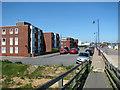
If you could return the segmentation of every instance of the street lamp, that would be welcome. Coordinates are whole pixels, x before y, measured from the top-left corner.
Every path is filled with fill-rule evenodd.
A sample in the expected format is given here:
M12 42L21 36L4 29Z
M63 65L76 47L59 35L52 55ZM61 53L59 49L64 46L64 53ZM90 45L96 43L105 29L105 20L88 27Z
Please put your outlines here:
M100 19L96 20L98 23L98 44L100 42L99 33L99 20ZM94 22L93 20L93 24L95 24L95 20Z

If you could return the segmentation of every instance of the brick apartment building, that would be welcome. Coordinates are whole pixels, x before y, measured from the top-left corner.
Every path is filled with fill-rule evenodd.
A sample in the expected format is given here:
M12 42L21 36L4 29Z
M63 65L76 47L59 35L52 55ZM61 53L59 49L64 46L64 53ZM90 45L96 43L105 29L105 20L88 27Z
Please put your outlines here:
M54 44L54 48L62 49L61 48L61 35L56 33L54 33L54 39L55 43Z
M78 39L74 39L69 37L63 37L61 40L61 49L66 48L64 47L72 48L76 48L78 45Z
M48 33L44 33L44 36L46 48L46 52L52 52L53 50L51 49L56 48L60 49L61 47L61 40L60 42L61 38L60 34L58 34L51 32L46 32Z
M41 30L38 28L34 26L29 23L25 22L17 22L15 26L8 26L2 27L0 31L2 32L0 33L2 36L0 40L1 44L0 42L1 55L4 56L22 56L27 57L33 55L31 56L38 55L45 52L45 47L44 36L42 30Z
M78 46L78 39L74 39L74 44L77 49Z

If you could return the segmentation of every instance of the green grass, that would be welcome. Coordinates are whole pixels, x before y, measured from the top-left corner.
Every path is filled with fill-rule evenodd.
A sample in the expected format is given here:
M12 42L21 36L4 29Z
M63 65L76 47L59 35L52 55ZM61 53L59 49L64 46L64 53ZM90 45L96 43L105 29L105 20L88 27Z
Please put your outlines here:
M41 71L45 68L43 66L39 66L36 70L29 75L30 74L26 74L27 77L32 78L37 78L35 79L43 77L41 74Z
M11 77L19 76L23 76L24 71L30 66L28 65L27 65L15 63L5 62L7 61L4 62L3 60L2 65L2 75L5 75Z
M68 70L74 67L74 65L65 66L62 64L58 67L62 67L67 69Z
M74 67L73 65L69 66L65 66L62 64L59 66L51 65L53 66L38 66L38 68L30 74L29 75L29 71L27 71L27 68L31 66L30 65L26 65L21 63L22 62L18 62L12 63L11 61L5 60L4 61L0 61L2 68L2 77L5 79L2 83L3 86L1 87L5 88L9 88L11 86L16 85L20 86L18 85L22 85L21 81L20 83L17 83L12 80L12 78L17 76L18 77L19 77L24 80L25 78L34 79L38 79L43 78L52 79L56 77L58 76L56 76L42 75L42 72L43 74L46 67L52 68L50 67L56 68L55 70L53 69L52 70L52 71L55 75L55 71L56 71L58 70L56 69L60 67L62 67L66 70L68 70ZM30 84L34 81L30 80L28 81L31 83L24 86L19 88L32 88L32 84ZM71 73L67 76L63 79L69 80L71 77L71 75L73 75L73 72Z
M5 82L2 82L3 89L4 88L8 88L10 84L13 80L12 81L11 77L7 77L4 81Z
M33 88L31 82L30 84L26 84L25 86L19 87L22 88Z
M17 83L15 84L17 85L21 85L23 84L19 82Z

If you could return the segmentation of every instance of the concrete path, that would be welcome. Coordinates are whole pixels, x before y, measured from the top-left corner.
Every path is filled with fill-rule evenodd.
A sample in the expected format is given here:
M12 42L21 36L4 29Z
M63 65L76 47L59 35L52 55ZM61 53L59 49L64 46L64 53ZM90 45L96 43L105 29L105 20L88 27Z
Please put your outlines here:
M118 50L111 49L107 48L101 48L99 49L103 51L103 53L107 59L111 64L117 68L119 68L120 70L120 55L118 55Z
M88 76L88 77L84 86L84 88L112 88L110 85L109 81L105 73L104 72L105 65L103 61L101 56L98 56L98 52L95 48L95 53L94 53L92 62L93 70Z

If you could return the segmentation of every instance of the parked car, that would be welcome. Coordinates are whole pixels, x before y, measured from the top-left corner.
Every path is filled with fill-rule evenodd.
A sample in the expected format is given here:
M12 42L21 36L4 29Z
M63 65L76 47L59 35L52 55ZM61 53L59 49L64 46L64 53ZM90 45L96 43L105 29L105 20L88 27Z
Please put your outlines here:
M72 48L69 53L72 54L78 54L78 50L76 48Z
M91 46L93 47L89 47L89 49L93 49L93 52L95 47Z
M69 52L65 49L61 49L60 52L60 54L67 54Z
M76 50L79 51L79 48L77 46Z
M94 52L93 49L89 49L91 48L87 49L86 48L85 52L89 52L90 56L93 56Z
M64 47L64 49L66 49L69 53L70 49L68 47Z
M80 52L80 53L77 58L76 61L77 64L79 64L86 61L90 61L90 56L88 52Z

